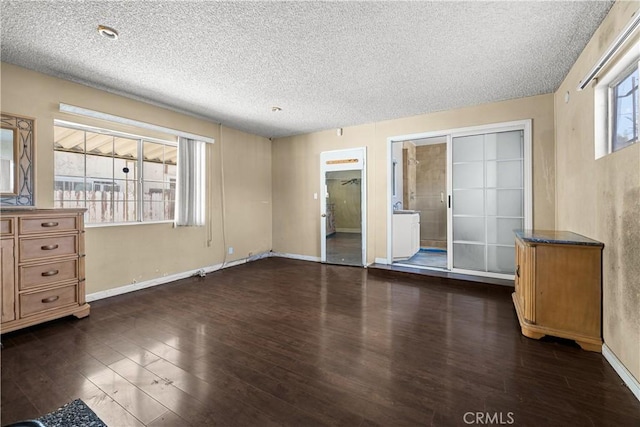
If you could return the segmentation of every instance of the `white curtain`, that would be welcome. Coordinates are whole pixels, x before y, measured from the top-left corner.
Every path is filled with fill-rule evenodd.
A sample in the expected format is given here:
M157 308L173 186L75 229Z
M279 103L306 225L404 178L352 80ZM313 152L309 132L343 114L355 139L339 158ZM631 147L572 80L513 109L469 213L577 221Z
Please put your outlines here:
M188 138L180 137L178 145L178 169L176 215L176 224L179 226L204 226L205 222L205 193L206 157L205 155L206 143Z

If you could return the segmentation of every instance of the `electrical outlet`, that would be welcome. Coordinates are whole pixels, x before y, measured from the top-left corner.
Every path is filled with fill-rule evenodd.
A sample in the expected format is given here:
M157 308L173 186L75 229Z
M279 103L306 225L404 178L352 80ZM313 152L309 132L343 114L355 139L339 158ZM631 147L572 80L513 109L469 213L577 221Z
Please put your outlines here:
M229 247L228 250L228 254L232 254L234 253L234 249L233 247Z

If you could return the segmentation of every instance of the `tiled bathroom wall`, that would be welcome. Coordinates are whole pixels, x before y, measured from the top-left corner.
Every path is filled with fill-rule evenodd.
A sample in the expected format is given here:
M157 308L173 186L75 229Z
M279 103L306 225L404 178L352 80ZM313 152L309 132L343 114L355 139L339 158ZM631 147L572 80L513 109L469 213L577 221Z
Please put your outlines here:
M410 141L405 141L403 144L403 197L403 209L412 210L417 210L416 207L416 145Z
M447 248L447 208L446 179L446 144L441 144L416 146L416 184L415 209L420 211L420 243L421 247Z

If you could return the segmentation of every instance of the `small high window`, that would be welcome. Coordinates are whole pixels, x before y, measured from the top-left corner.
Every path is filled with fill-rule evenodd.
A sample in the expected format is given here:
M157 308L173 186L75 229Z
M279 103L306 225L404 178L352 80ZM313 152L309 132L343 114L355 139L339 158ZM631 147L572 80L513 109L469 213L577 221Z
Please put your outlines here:
M614 152L626 147L638 141L639 131L639 93L638 89L639 73L638 64L634 64L631 68L626 70L616 79L609 86L610 97L609 102L610 129L609 136L610 152Z
M595 78L596 83L594 87L594 124L595 158L597 159L625 148L636 143L640 140L640 117L639 98L640 40L634 39L618 54L598 72Z

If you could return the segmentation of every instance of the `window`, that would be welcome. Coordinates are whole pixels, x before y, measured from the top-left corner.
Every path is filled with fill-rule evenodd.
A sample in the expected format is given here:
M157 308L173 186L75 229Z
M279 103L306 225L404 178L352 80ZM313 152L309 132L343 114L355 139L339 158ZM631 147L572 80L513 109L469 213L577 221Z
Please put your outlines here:
M594 79L597 83L594 87L594 126L595 158L597 159L632 145L640 140L639 90L638 85L640 74L640 41L634 40L628 45L608 63L602 67Z
M54 127L54 201L56 207L87 207L86 222L95 224L152 221L169 221L174 219L177 169L177 143L140 137L107 130L75 125L57 123Z
M638 65L634 64L632 68L628 69L617 79L609 86L610 99L609 99L610 133L609 138L610 148L610 152L615 152L638 141L638 127L639 123L638 102L638 80L639 74L638 69Z

